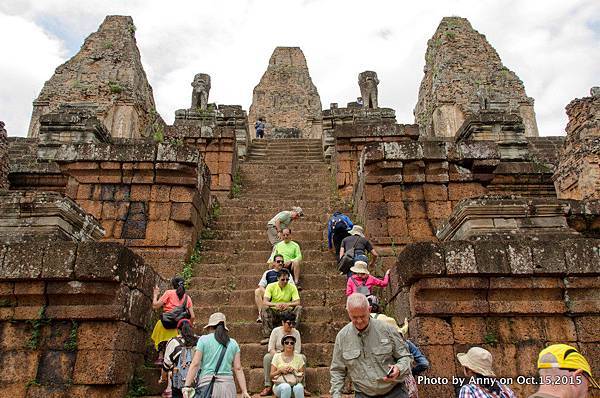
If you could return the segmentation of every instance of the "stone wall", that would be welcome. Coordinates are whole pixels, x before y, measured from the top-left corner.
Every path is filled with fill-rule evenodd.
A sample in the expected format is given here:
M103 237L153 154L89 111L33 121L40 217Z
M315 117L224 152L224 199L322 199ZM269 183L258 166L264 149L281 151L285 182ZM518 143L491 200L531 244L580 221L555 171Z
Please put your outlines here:
M48 189L43 172L51 164L54 172L58 169L64 185L56 188L74 200L88 213L99 220L105 232L104 240L122 243L142 256L146 263L167 279L181 270L207 220L210 203L210 174L197 149L173 144L155 144L144 141L124 140L115 144L80 144L62 145L53 153L53 159L39 159L26 152L21 161L16 155L23 148L18 139L11 143L11 153L15 153L13 161L20 177L14 179L29 184L19 189L40 190L35 184L41 182L44 188ZM27 140L28 145L34 145L33 141Z
M7 132L4 127L5 126L4 122L0 121L0 189L8 189L9 185L8 182L9 166L8 149L8 141Z
M254 124L260 116L265 120L266 124L265 136L269 138L272 128L295 128L301 130L301 138L321 138L321 102L317 89L311 79L305 57L300 47L277 47L270 58L268 67L257 86L253 89L253 98L249 113L249 121L254 133Z
M398 255L396 268L392 274L393 285L401 290L394 302L397 319L410 318L409 337L422 348L433 366L424 375L451 378L455 375L462 375L462 369L456 359L456 353L465 352L474 345L486 348L493 353L495 371L498 376L515 378L512 387L519 396L528 396L536 387L517 383L516 376L536 376L537 353L548 343L562 342L577 346L590 362L592 369L600 369L600 336L597 326L600 322L600 239L573 238L556 241L518 239L510 241L457 241L440 243L424 242L409 245ZM420 384L420 393L425 396L453 396L452 385L428 385Z
M481 110L492 110L518 114L522 117L525 128L525 135L529 137L539 136L533 106L533 99L526 96L523 84L516 74L503 65L497 53L484 36L473 29L467 19L456 17L444 17L428 44L425 59L424 76L420 87L418 101L414 111L415 120L424 135L440 137L454 137L458 129L469 116Z
M435 232L450 215L454 208L461 200L487 194L506 195L556 197L551 178L553 171L537 158L534 150L527 153L528 160L502 160L499 145L490 141L475 141L454 143L436 140L406 141L374 143L365 147L361 156L357 172L358 179L353 194L354 209L359 222L363 221L368 235L381 249L383 253L389 255L399 252L406 244L421 241L436 241Z
M152 89L148 82L141 61L135 38L135 26L131 17L123 16L107 16L97 31L88 37L77 54L56 69L55 73L44 85L34 104L28 136L38 137L41 116L54 111L62 104L76 104L87 107L101 120L113 137L134 138L152 135L153 131L163 128L164 123L161 117L157 114Z
M600 199L600 92L595 95L573 100L566 108L569 122L566 128L567 136L559 164L554 177L557 191L560 198L571 199Z
M174 125L166 127L164 139L176 145L181 145L185 144L198 149L211 174L211 190L213 194L226 195L230 192L233 183L233 179L238 170L238 159L244 159L250 142L248 127L248 121L246 113L240 106L227 106L221 105L216 109L201 112L189 109L177 111Z
M104 398L125 396L135 368L142 365L151 311L152 288L160 281L150 266L145 265L141 258L120 244L91 242L81 243L41 240L33 243L16 243L1 247L0 278L0 356L3 360L3 370L0 375L0 396L17 398L34 397L85 397Z

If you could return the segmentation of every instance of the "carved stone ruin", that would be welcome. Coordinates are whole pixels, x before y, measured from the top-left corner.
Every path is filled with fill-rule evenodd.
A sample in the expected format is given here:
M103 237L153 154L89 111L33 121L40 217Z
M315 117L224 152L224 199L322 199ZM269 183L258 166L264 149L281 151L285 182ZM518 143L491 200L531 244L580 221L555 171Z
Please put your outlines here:
M525 137L538 137L537 124L533 107L535 101L526 95L523 84L516 74L505 67L497 53L484 36L473 29L468 20L457 17L444 17L432 38L428 42L425 60L424 76L420 86L418 102L414 110L415 120L424 135L440 137L454 137L458 129L468 117L479 111L498 111L517 114L522 117L525 128Z
M9 184L8 183L9 164L8 151L8 142L7 133L4 127L5 123L2 121L0 121L0 190L4 189L8 189Z
M205 110L207 109L209 93L211 88L211 80L209 74L200 73L195 75L192 84L191 84L193 88L192 92L191 109L196 109Z
M360 89L362 101L362 104L365 108L374 109L378 108L378 89L377 87L379 83L376 72L372 71L363 71L358 76L358 82ZM357 98L357 103L361 103Z
M86 38L79 52L66 62L58 67L53 75L45 84L35 102L27 137L37 137L40 130L40 119L42 115L56 111L61 104L88 104L95 107L96 116L106 127L112 137L133 138L152 136L153 131L164 127L164 120L157 114L152 90L144 71L135 38L135 28L132 18L127 16L107 16L97 31Z
M596 87L589 91L591 96L573 100L566 108L569 121L566 128L567 136L558 167L554 176L555 185L559 198L584 200L589 199L600 199L600 96Z
M249 120L252 126L260 116L266 121L265 136L270 137L273 128L294 128L300 130L302 138L321 138L322 134L321 119L321 102L317 89L311 79L305 57L300 47L277 47L270 58L268 67L258 85L254 88L252 103L249 113Z

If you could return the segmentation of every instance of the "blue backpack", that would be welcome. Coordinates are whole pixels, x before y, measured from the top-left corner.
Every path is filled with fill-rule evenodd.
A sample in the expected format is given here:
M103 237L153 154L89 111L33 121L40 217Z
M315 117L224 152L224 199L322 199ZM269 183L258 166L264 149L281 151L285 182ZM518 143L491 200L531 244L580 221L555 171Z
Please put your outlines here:
M347 231L348 229L348 225L344 218L346 217L344 215L340 213L340 214L333 216L332 217L331 221L332 231L336 232Z
M173 368L172 385L174 388L181 389L185 386L185 381L194 355L195 347L187 347L183 346L184 342L183 340L177 339L180 343L180 349L178 358L176 366Z

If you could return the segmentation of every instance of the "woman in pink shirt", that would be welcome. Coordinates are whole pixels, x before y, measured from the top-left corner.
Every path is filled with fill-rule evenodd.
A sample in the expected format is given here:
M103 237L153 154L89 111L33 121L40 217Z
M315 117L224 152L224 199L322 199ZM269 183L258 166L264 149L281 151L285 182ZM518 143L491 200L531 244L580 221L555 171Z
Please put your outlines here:
M371 289L373 286L386 287L389 282L389 269L385 274L383 280L370 275L367 267L367 263L363 261L356 261L354 265L350 270L353 274L347 281L346 294L348 296L354 293L361 293L367 295L371 295Z

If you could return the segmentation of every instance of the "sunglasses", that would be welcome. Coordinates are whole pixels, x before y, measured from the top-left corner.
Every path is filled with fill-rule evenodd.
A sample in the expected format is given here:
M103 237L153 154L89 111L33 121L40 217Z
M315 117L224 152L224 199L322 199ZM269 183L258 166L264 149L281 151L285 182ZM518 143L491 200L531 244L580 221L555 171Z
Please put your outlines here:
M295 322L293 321L285 321L285 323L291 326L294 326L295 324Z
M279 264L283 264L285 262L282 260L276 260L275 262Z
M295 342L290 340L287 340L286 342L285 340L283 344L286 345L295 345Z
M286 282L290 280L287 278L281 278L280 281L283 281Z

